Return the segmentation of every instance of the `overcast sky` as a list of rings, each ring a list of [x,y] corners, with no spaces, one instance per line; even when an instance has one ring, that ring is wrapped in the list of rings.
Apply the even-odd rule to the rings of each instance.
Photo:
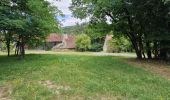
[[[60,1],[52,0],[47,0],[50,2],[54,5],[58,7],[58,9],[62,11],[65,16],[66,17],[57,16],[58,20],[60,20],[62,24],[62,26],[72,26],[76,24],[76,23],[80,23],[88,21],[86,20],[82,20],[75,18],[72,16],[72,13],[69,9],[70,4],[71,6],[71,0],[58,0]]]

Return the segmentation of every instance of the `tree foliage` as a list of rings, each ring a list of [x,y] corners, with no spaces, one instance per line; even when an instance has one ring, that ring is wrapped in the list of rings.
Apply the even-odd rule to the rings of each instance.
[[[48,33],[58,30],[58,24],[55,18],[55,15],[59,12],[56,7],[51,6],[50,3],[45,0],[1,0],[0,3],[0,30],[2,34],[3,36],[4,34],[4,39],[3,39],[6,43],[8,50],[8,56],[10,52],[10,44],[11,42],[15,42],[16,44],[16,52],[18,56],[18,52],[23,57],[25,53],[25,45],[28,45],[32,41],[36,42],[37,41],[41,41],[46,37]]]
[[[73,34],[77,35],[83,33],[84,33],[88,26],[88,23],[83,23],[81,24],[77,24],[73,26],[67,26],[62,28],[62,33],[67,34]]]
[[[76,46],[77,50],[82,51],[86,51],[91,48],[91,40],[89,36],[85,34],[81,34],[77,36],[76,39]]]
[[[90,16],[91,22],[94,25],[99,25],[102,23],[106,23],[107,25],[106,30],[112,30],[116,33],[118,34],[122,34],[128,37],[130,40],[134,48],[138,58],[145,58],[145,51],[147,54],[148,58],[154,57],[152,55],[153,53],[155,58],[166,58],[168,53],[169,47],[168,47],[170,39],[170,7],[170,1],[168,0],[72,0],[72,5],[70,8],[73,12],[74,16],[82,19]],[[154,48],[151,47],[152,44],[154,44]],[[105,24],[100,26],[105,27]]]
[[[65,27],[61,30],[64,30],[61,32],[68,34],[72,34],[79,35],[83,33],[87,35],[91,38],[91,46],[90,51],[96,51],[94,52],[101,51],[102,51],[104,43],[105,37],[108,32],[102,27],[100,26],[102,25],[91,25],[88,23],[81,23],[83,24],[78,24],[74,26],[71,26]]]

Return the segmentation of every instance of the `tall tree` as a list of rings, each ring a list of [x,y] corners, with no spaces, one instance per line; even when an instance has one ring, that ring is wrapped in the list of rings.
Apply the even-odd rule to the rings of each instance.
[[[1,0],[0,3],[1,4],[0,7],[1,12],[0,13],[2,16],[0,19],[0,29],[6,37],[5,39],[7,44],[7,47],[10,48],[10,41],[12,40],[17,42],[17,51],[21,51],[20,52],[21,57],[24,57],[25,52],[25,48],[24,48],[27,43],[28,46],[29,41],[39,41],[44,40],[48,33],[57,31],[59,27],[56,18],[56,14],[60,13],[59,12],[59,10],[55,7],[51,6],[50,3],[45,0]]]
[[[169,34],[167,22],[169,21],[169,1],[167,0],[115,0],[72,0],[72,4],[71,11],[72,9],[74,15],[79,18],[84,18],[90,16],[91,18],[91,22],[95,24],[106,22],[106,23],[109,21],[108,25],[113,28],[108,28],[108,30],[113,30],[117,32],[118,33],[124,33],[131,41],[134,48],[136,52],[137,57],[140,59],[144,57],[145,57],[145,51],[147,51],[148,57],[149,58],[151,58],[151,43],[156,42],[158,42],[158,44],[163,45],[164,50],[165,48],[165,42],[162,42],[162,40],[170,41],[166,39],[168,39],[170,35]],[[147,50],[145,48],[146,46]]]

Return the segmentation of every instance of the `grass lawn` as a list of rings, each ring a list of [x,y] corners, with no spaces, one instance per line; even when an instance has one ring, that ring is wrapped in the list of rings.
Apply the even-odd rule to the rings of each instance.
[[[0,98],[9,98],[17,100],[87,100],[125,100],[131,100],[135,99],[140,100],[166,100],[170,99],[170,81],[167,80],[158,75],[156,75],[144,70],[141,68],[130,65],[123,61],[120,57],[105,56],[101,56],[79,55],[73,54],[69,55],[65,54],[30,54],[26,56],[25,60],[20,61],[13,57],[8,58],[8,57],[1,55],[0,58]]]

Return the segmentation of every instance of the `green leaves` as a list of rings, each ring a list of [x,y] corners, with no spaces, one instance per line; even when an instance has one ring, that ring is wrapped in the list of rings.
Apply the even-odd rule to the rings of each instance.
[[[163,0],[165,1],[159,0],[87,0],[89,1],[83,0],[73,0],[72,6],[71,9],[76,17],[81,18],[90,17],[91,21],[91,22],[94,26],[99,25],[106,30],[110,31],[114,31],[114,33],[122,33],[127,36],[131,41],[138,56],[138,58],[142,58],[142,52],[144,56],[144,54],[145,48],[143,48],[146,41],[150,40],[150,42],[154,42],[156,41],[160,43],[163,39],[169,41],[170,35],[169,27],[170,19],[170,6],[169,0]],[[105,23],[109,25],[106,28],[107,25],[101,23]],[[82,9],[86,8],[86,10]]]
[[[44,40],[45,38],[49,33],[58,31],[59,29],[58,23],[56,19],[56,14],[58,14],[60,13],[58,9],[57,8],[50,5],[50,3],[45,0],[1,0],[0,3],[0,31],[4,32],[4,34],[10,34],[10,39],[8,39],[8,43],[9,42],[12,40],[16,40],[12,42],[20,42],[22,45],[22,47],[27,44],[31,42],[32,44],[34,40],[35,44],[36,43]]]
[[[77,36],[76,39],[76,45],[77,49],[81,51],[85,51],[89,49],[90,49],[91,45],[91,40],[89,36],[85,34],[81,34]]]

